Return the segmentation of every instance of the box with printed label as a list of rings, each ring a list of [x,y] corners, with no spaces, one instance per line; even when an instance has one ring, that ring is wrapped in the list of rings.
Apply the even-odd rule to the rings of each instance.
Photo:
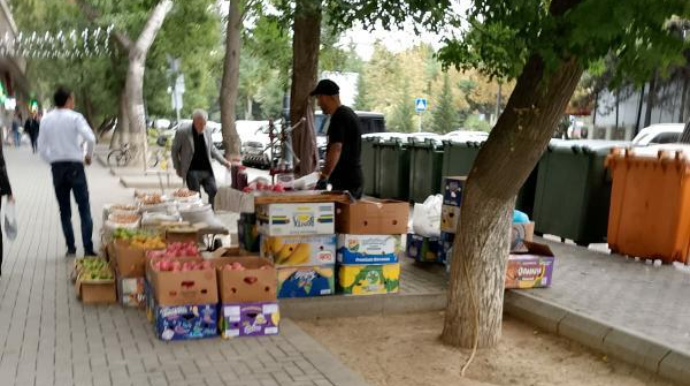
[[[443,204],[453,206],[460,207],[461,205],[462,193],[464,189],[467,177],[463,176],[448,176],[444,178],[443,191]]]
[[[334,294],[335,290],[335,265],[328,266],[298,267],[281,267],[277,269],[278,273],[278,298],[308,297],[330,295]]]
[[[328,265],[335,264],[336,254],[336,236],[332,234],[330,235],[294,236],[263,236],[261,239],[260,256],[268,259],[272,261],[278,266],[305,266]]]
[[[402,234],[407,232],[408,219],[409,213],[409,205],[407,202],[385,199],[365,198],[349,204],[339,203],[336,204],[336,233],[343,234],[375,235],[394,234]]]
[[[439,262],[440,239],[437,237],[426,237],[414,234],[407,234],[407,240],[406,253],[408,257],[412,258],[421,263],[432,263]]]
[[[546,287],[550,287],[552,283],[552,278],[555,259],[553,253],[548,246],[541,244],[526,242],[527,252],[523,253],[510,253],[506,271],[505,288],[510,289],[520,289]]]
[[[217,270],[219,290],[220,294],[220,302],[224,304],[232,303],[259,302],[268,302],[275,301],[277,284],[275,265],[270,260],[255,256],[238,256],[236,257],[216,257],[210,261],[215,265]]]
[[[337,260],[339,264],[369,265],[397,263],[399,255],[401,251],[401,235],[362,235],[340,234],[338,238]]]
[[[441,231],[443,232],[455,234],[460,220],[460,206],[443,205],[442,209],[441,224]]]
[[[455,234],[451,233],[441,232],[441,236],[439,241],[440,245],[439,247],[438,258],[439,262],[444,263],[449,262],[452,256],[452,250],[455,237]]]
[[[150,278],[154,296],[157,304],[163,306],[179,306],[189,304],[207,304],[218,303],[218,288],[215,268],[211,265],[204,269],[198,270],[176,271],[167,271],[156,269],[157,262],[162,259],[152,258],[147,266],[147,274]],[[176,258],[174,259],[164,259],[173,262],[179,262],[183,261],[200,263],[201,258]]]
[[[240,250],[250,253],[254,253],[259,252],[259,238],[258,225],[256,219],[256,215],[253,213],[241,213],[238,222],[238,237]]]
[[[221,311],[220,329],[222,338],[227,339],[238,337],[276,335],[279,331],[280,314],[279,310],[279,306],[277,302],[269,302],[267,303],[257,303],[225,304],[221,305]]]
[[[154,330],[158,338],[165,341],[187,340],[214,337],[218,335],[218,304],[214,304],[163,306],[155,303],[154,312]]]
[[[370,295],[396,293],[399,291],[400,270],[400,264],[373,265],[343,265],[338,267],[338,288],[340,292],[346,295]]]
[[[527,251],[527,247],[525,246],[525,242],[532,242],[534,234],[535,224],[534,222],[528,222],[526,223],[513,223],[511,233],[511,252],[523,252]]]
[[[259,224],[259,231],[262,236],[320,235],[327,235],[336,233],[334,224],[335,216],[334,203],[315,203],[293,204],[284,204],[279,204],[257,205],[257,217]]]
[[[121,305],[131,307],[144,309],[146,306],[145,280],[143,277],[135,278],[125,278],[118,276],[117,283],[117,288],[118,300]]]

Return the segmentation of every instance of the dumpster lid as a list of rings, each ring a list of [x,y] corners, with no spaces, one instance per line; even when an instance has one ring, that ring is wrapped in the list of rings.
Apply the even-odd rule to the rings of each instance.
[[[547,147],[551,150],[570,150],[574,151],[581,150],[586,152],[607,153],[613,148],[620,147],[628,147],[631,143],[627,141],[594,140],[572,140],[552,139]]]
[[[631,154],[636,157],[651,158],[658,158],[661,151],[667,153],[669,157],[676,157],[676,154],[690,161],[690,144],[662,144],[660,145],[656,145],[644,147],[635,147],[631,149]]]

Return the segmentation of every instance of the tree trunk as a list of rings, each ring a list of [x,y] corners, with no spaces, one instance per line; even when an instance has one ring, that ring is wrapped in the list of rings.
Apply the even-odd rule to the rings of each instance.
[[[245,4],[244,0],[229,0],[229,12],[226,33],[226,49],[224,61],[224,67],[220,97],[222,133],[226,159],[231,160],[240,156],[240,139],[237,133],[235,122],[236,118],[236,105],[238,97],[242,22],[243,18],[242,14]]]
[[[645,85],[643,84],[640,89],[640,95],[637,113],[636,120],[635,135],[637,135],[641,129],[640,127],[643,107],[644,103]]]
[[[615,123],[615,127],[617,131],[619,128],[620,123],[619,119],[620,101],[620,89],[616,89],[615,96]]]
[[[253,101],[252,97],[248,95],[246,100],[247,106],[245,119],[248,120],[252,120],[253,118]]]
[[[292,127],[306,116],[307,101],[317,82],[318,61],[320,42],[322,12],[321,3],[310,0],[297,0],[295,7],[293,46],[293,61],[290,106],[290,119]],[[295,154],[299,156],[305,152],[301,147],[302,142],[301,138],[304,133],[304,125],[295,130],[292,134]],[[295,169],[296,175],[302,175],[298,164]],[[313,169],[305,172],[312,173]]]
[[[651,119],[653,108],[656,103],[657,85],[657,75],[655,71],[649,83],[649,90],[648,94],[646,110],[645,114],[644,125],[645,128],[651,125]]]
[[[544,74],[544,64],[541,58],[533,55],[528,61],[503,112],[486,143],[479,152],[469,176],[465,190],[461,210],[462,215],[454,243],[448,301],[442,340],[447,344],[468,348],[474,347],[475,339],[478,347],[492,347],[499,341],[501,334],[506,263],[509,251],[510,225],[516,194],[531,172],[548,144],[551,136],[575,89],[583,70],[575,58],[562,62],[551,75]]]
[[[686,118],[686,113],[688,102],[687,97],[688,99],[688,94],[690,90],[690,76],[686,76],[683,82],[683,87],[681,93],[681,102],[679,110],[679,117],[678,122],[685,122]]]
[[[129,143],[129,134],[130,130],[129,127],[128,110],[127,112],[128,106],[126,92],[123,90],[120,95],[119,101],[119,105],[117,123],[112,136],[110,144],[110,149],[115,149],[121,147],[125,143]]]

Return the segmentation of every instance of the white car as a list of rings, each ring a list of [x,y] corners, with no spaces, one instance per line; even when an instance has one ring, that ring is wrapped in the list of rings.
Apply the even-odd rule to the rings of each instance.
[[[452,131],[443,135],[442,139],[451,141],[456,142],[479,141],[484,141],[488,138],[489,134],[485,132],[480,131],[460,130],[455,130],[457,131]]]
[[[677,143],[684,130],[684,124],[679,124],[668,123],[666,124],[656,124],[645,128],[636,135],[632,142],[633,146],[639,147],[660,144]]]

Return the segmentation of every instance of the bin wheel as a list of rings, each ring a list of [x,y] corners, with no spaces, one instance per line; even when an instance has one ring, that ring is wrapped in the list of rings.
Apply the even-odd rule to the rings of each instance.
[[[575,244],[578,246],[587,248],[589,247],[589,243],[580,241],[575,241]]]
[[[534,234],[539,237],[543,237],[544,235],[544,233],[540,232],[536,232],[535,230]]]
[[[562,237],[560,237],[560,241],[561,243],[565,243],[566,242],[566,238]]]

